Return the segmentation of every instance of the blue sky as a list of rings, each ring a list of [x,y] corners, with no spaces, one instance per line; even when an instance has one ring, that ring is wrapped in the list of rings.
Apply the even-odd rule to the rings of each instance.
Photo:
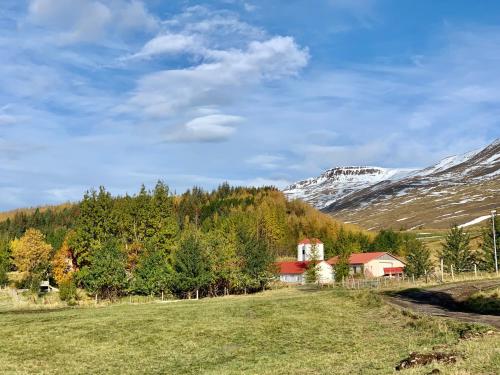
[[[387,167],[425,167],[441,158],[483,146],[500,136],[500,1],[441,0],[294,0],[280,1],[230,0],[211,1],[65,0],[3,0],[0,13],[0,209],[5,209],[78,200],[86,189],[104,185],[115,194],[135,193],[142,182],[149,186],[161,178],[179,193],[194,185],[212,188],[224,181],[246,185],[272,184],[281,187],[298,179],[313,176],[330,167],[344,165],[375,165]]]

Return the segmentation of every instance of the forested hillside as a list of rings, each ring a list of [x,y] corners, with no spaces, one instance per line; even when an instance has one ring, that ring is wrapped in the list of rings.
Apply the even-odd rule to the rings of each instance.
[[[206,295],[259,290],[273,278],[275,260],[280,257],[295,257],[297,241],[304,237],[319,237],[325,244],[326,256],[336,255],[346,248],[356,251],[368,250],[371,238],[353,226],[343,225],[300,201],[287,201],[282,193],[272,187],[258,188],[231,187],[225,183],[210,193],[196,187],[179,196],[172,195],[165,183],[159,182],[151,192],[143,186],[136,195],[114,197],[103,188],[87,192],[80,203],[61,209],[36,210],[32,214],[20,212],[0,224],[2,247],[12,260],[10,269],[23,272],[25,286],[33,286],[48,275],[65,290],[79,286],[94,294],[110,297],[129,292],[148,294],[170,293],[184,295],[197,291]],[[34,249],[38,249],[37,262],[19,262],[33,255]]]

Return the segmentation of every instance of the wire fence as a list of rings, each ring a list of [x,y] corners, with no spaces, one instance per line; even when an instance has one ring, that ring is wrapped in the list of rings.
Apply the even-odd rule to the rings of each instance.
[[[436,272],[429,274],[425,277],[417,278],[405,275],[388,278],[365,279],[349,277],[339,282],[337,282],[332,285],[349,289],[401,289],[406,288],[427,286],[448,283],[460,282],[491,279],[499,278],[499,276],[494,273],[475,270],[475,272],[463,272],[457,273],[453,272]]]

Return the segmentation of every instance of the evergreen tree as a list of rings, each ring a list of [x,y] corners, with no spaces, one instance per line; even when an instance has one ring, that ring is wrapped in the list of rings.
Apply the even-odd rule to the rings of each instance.
[[[9,280],[8,277],[8,273],[10,270],[11,265],[10,256],[9,246],[6,240],[0,238],[0,286],[4,286],[8,284]]]
[[[274,257],[264,240],[256,235],[246,234],[240,240],[242,245],[243,253],[243,263],[242,272],[247,275],[250,282],[247,286],[250,290],[262,290],[274,276],[272,266],[274,261]]]
[[[155,187],[152,198],[152,211],[154,232],[151,238],[151,244],[157,248],[163,250],[166,254],[170,254],[176,245],[179,228],[177,217],[174,207],[174,202],[173,197],[170,196],[168,186],[160,180]]]
[[[169,292],[172,286],[172,275],[173,271],[164,252],[156,249],[148,249],[140,257],[137,266],[134,270],[134,276],[132,286],[132,290],[137,293],[149,295],[160,295]]]
[[[407,254],[406,261],[405,273],[411,276],[418,278],[428,274],[430,272],[432,265],[430,259],[430,252],[426,245],[420,241],[414,236],[407,236],[404,241],[403,245]]]
[[[484,270],[492,272],[495,271],[494,243],[493,238],[493,224],[491,219],[486,222],[484,227],[482,228],[482,232],[479,256],[479,267]],[[497,255],[500,259],[500,221],[497,215],[494,221],[495,225],[496,245]]]
[[[102,245],[111,238],[116,237],[118,228],[114,210],[114,200],[104,187],[100,187],[98,194],[95,190],[86,193],[80,205],[80,213],[76,225],[76,231],[74,243],[74,250],[77,262],[80,267],[88,265],[93,255],[93,252],[102,249]]]
[[[178,250],[174,253],[173,266],[175,273],[175,277],[174,284],[175,288],[178,293],[188,293],[189,297],[195,292],[208,286],[211,279],[210,268],[209,262],[204,250],[204,246],[202,234],[195,229],[188,229],[186,233],[180,242]]]
[[[90,293],[100,296],[102,298],[108,298],[113,299],[122,293],[126,286],[127,282],[127,277],[125,268],[126,262],[125,254],[120,248],[117,240],[107,240],[104,244],[95,248],[88,265],[84,266],[77,274],[77,278]]]
[[[460,228],[455,224],[450,229],[445,239],[445,242],[441,245],[443,246],[441,256],[446,267],[450,270],[452,265],[455,272],[461,272],[469,270],[473,267],[474,259],[473,255],[470,249],[470,236],[461,228]]]

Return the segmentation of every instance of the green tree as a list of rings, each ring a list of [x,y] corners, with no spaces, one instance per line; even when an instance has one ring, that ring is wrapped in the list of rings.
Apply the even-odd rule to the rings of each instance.
[[[493,239],[493,226],[492,221],[490,218],[482,229],[481,244],[480,243],[479,261],[479,267],[484,270],[492,272],[495,271],[494,242]],[[497,215],[494,221],[495,225],[495,229],[497,256],[500,256],[500,221]]]
[[[207,248],[207,254],[210,260],[211,268],[211,274],[212,278],[210,288],[210,293],[216,295],[221,292],[226,293],[239,287],[239,283],[242,275],[241,270],[242,260],[238,255],[238,242],[237,235],[232,225],[226,224],[220,228],[214,229],[207,234],[206,242]]]
[[[350,254],[348,251],[344,251],[338,256],[338,260],[337,263],[334,268],[335,280],[336,282],[340,282],[347,278],[348,277],[350,272],[349,261]]]
[[[311,252],[309,261],[305,274],[305,282],[309,284],[318,283],[319,281],[318,258],[319,260],[317,245],[313,244],[311,248]]]
[[[420,241],[414,236],[407,236],[403,242],[403,246],[407,255],[406,258],[406,264],[405,271],[409,276],[413,276],[417,278],[427,275],[430,271],[432,266],[430,259],[430,252],[426,245]]]
[[[8,242],[6,240],[0,239],[0,286],[4,286],[8,284],[9,280],[8,275],[11,266],[9,246]]]
[[[114,209],[114,200],[104,187],[100,187],[99,192],[93,190],[89,192],[85,193],[84,197],[79,206],[80,212],[76,225],[75,237],[73,243],[73,249],[78,266],[82,267],[89,264],[93,256],[93,252],[102,249],[102,244],[112,238],[117,237],[117,227]]]
[[[173,266],[175,273],[175,278],[174,282],[175,288],[178,293],[187,293],[190,299],[193,292],[199,291],[208,285],[211,279],[209,260],[204,250],[204,242],[201,234],[198,230],[189,228],[186,232],[180,242],[178,250],[174,253]]]
[[[149,295],[160,295],[163,293],[168,293],[172,286],[172,274],[173,272],[166,255],[162,250],[152,249],[148,249],[140,257],[137,266],[134,270],[134,276],[132,284],[132,290],[137,293]]]
[[[371,246],[371,251],[378,252],[389,252],[395,255],[401,255],[401,247],[402,237],[400,233],[398,233],[391,229],[382,229],[375,237]]]
[[[120,248],[117,240],[108,240],[101,246],[96,247],[90,259],[89,264],[78,271],[77,278],[91,294],[97,295],[102,298],[114,299],[122,293],[126,287],[127,281],[127,277],[125,268],[126,264],[126,258],[125,254]]]
[[[274,256],[263,239],[256,235],[246,234],[240,239],[243,252],[243,263],[242,272],[248,276],[249,283],[244,287],[252,290],[261,290],[265,288],[268,283],[274,276],[273,268]]]
[[[470,236],[461,228],[460,228],[455,224],[450,229],[442,246],[441,256],[446,267],[451,270],[452,265],[455,272],[460,272],[469,270],[473,267],[474,259],[473,255],[470,249]]]

